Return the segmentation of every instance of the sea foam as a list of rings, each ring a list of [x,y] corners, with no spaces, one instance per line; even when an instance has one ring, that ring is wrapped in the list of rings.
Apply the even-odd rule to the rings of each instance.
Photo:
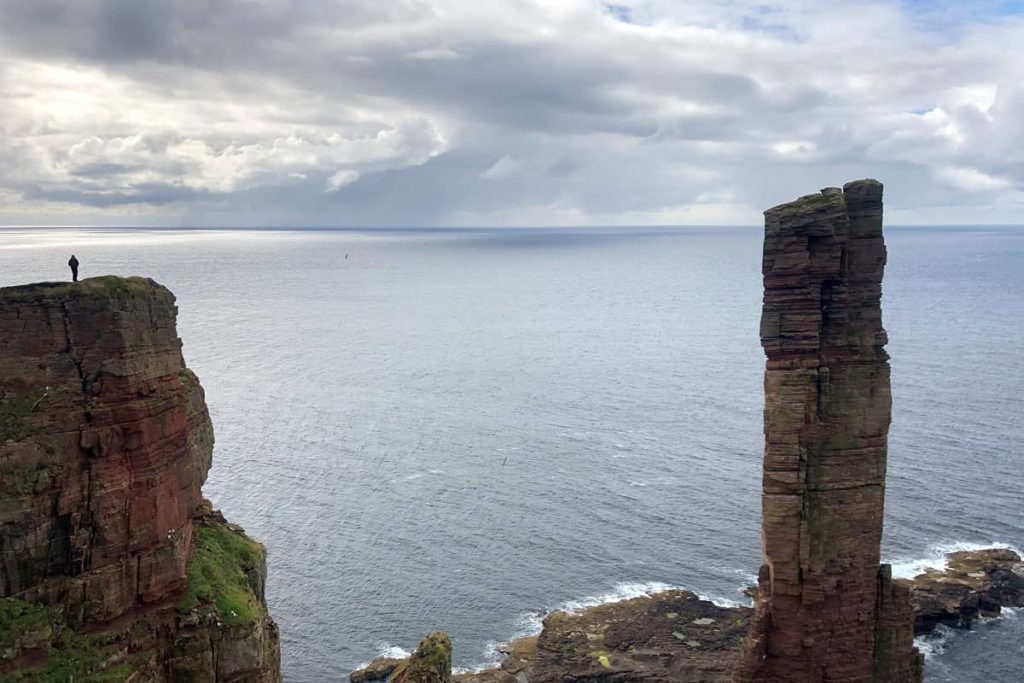
[[[973,551],[991,548],[1004,548],[1022,554],[1020,550],[1008,544],[1000,542],[979,543],[969,542],[956,542],[954,543],[938,544],[930,546],[926,557],[917,559],[897,559],[888,561],[892,568],[892,574],[893,578],[912,579],[928,570],[945,571],[948,567],[947,554],[960,551]]]

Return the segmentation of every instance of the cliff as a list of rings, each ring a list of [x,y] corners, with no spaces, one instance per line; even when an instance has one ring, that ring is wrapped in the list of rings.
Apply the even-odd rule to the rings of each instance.
[[[0,289],[0,598],[0,675],[6,680],[279,681],[277,632],[264,603],[265,549],[210,509],[200,493],[212,459],[213,432],[201,385],[184,363],[175,327],[175,298],[167,289],[148,279],[103,277],[72,284],[42,284]]]
[[[760,335],[766,353],[762,517],[763,564],[759,576],[759,595],[746,653],[737,681],[913,681],[922,679],[922,660],[912,643],[910,598],[906,588],[893,584],[887,567],[880,567],[888,430],[891,419],[890,373],[880,303],[886,253],[882,232],[882,185],[867,179],[824,191],[766,211],[763,261],[764,299]]]

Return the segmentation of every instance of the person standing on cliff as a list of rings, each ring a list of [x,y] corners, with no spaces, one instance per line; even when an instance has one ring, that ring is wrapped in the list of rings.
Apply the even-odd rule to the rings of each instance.
[[[78,276],[78,270],[79,262],[74,254],[72,254],[70,260],[69,258],[68,264],[71,269],[73,280],[73,282],[77,282]]]

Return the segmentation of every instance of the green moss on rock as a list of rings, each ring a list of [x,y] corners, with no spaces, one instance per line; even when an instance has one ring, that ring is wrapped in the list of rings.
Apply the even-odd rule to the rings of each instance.
[[[451,683],[452,647],[448,634],[444,632],[436,632],[427,636],[420,644],[416,651],[396,668],[390,679],[390,683]]]
[[[81,298],[118,296],[123,297],[128,296],[149,297],[156,289],[171,295],[169,291],[151,279],[136,276],[126,277],[107,275],[84,279],[76,283],[68,282],[43,282],[4,288],[0,289],[0,300],[12,303],[38,301],[45,299]]]
[[[18,649],[22,643],[38,638],[48,638],[52,631],[52,627],[55,617],[51,610],[45,607],[33,605],[21,600],[9,598],[0,599],[0,656]]]
[[[196,523],[195,551],[187,570],[188,588],[178,605],[179,612],[188,613],[195,609],[217,617],[230,627],[251,625],[264,615],[260,598],[257,578],[263,573],[264,550],[262,545],[250,539],[237,528],[208,516]]]
[[[117,634],[105,633],[79,634],[68,628],[60,610],[11,598],[0,599],[0,663],[23,656],[32,664],[4,673],[0,680],[12,682],[63,683],[84,681],[103,683],[127,680],[136,670],[140,662],[129,658],[124,648],[118,646],[120,639]]]

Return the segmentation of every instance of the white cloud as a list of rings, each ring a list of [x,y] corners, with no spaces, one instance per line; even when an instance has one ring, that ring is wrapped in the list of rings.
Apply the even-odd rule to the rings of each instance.
[[[342,188],[355,182],[359,179],[360,175],[357,171],[349,170],[342,170],[335,173],[327,180],[327,192],[334,192]]]
[[[979,192],[989,192],[1009,189],[1014,186],[1010,181],[992,176],[973,168],[943,167],[935,170],[936,177],[941,181],[948,184],[952,188],[972,193]]]
[[[441,61],[458,59],[459,55],[456,51],[446,48],[428,48],[415,51],[407,55],[408,58],[413,59],[428,61],[436,60]]]
[[[500,158],[480,174],[480,177],[490,180],[505,179],[516,175],[523,169],[524,164],[521,160],[517,160],[506,154]]]
[[[0,6],[0,199],[17,207],[0,208],[0,218],[29,210],[65,219],[76,212],[97,222],[124,211],[149,213],[155,223],[177,221],[183,216],[232,224],[273,215],[276,222],[311,225],[343,215],[358,224],[446,224],[516,217],[517,222],[759,222],[761,209],[820,186],[864,176],[880,177],[904,220],[931,220],[939,207],[961,206],[999,222],[1018,222],[1024,171],[1023,17],[997,14],[997,0],[908,4],[892,0],[862,2],[854,13],[837,0],[693,0],[622,0],[614,14],[594,0],[422,0],[406,3],[326,0],[199,3],[172,1],[138,7],[106,0],[39,0]]]

